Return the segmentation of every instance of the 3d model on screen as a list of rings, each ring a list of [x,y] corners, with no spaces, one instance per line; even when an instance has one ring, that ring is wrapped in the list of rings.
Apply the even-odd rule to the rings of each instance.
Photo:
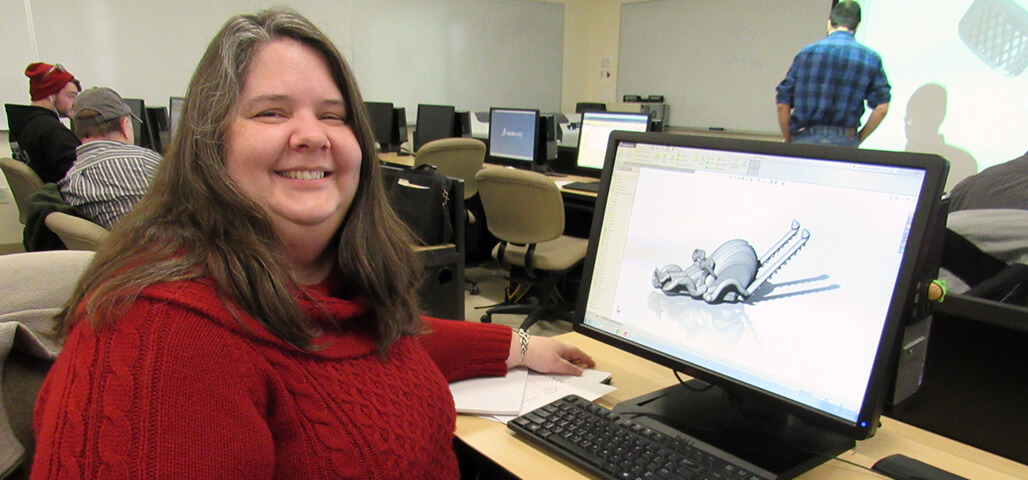
[[[805,229],[801,231],[799,222],[794,220],[788,232],[758,260],[754,249],[746,240],[736,239],[727,241],[708,256],[704,250],[696,249],[692,254],[693,265],[683,269],[678,265],[671,264],[655,269],[652,279],[653,285],[667,295],[688,295],[708,303],[743,302],[748,298],[804,246],[811,234]]]

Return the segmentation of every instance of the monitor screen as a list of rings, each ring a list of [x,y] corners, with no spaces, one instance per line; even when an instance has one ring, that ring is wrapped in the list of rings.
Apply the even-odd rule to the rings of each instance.
[[[170,136],[173,137],[178,124],[185,98],[183,97],[173,97],[175,96],[169,98],[168,118],[169,118],[169,128]]]
[[[539,110],[498,108],[491,108],[490,112],[489,131],[489,156],[492,160],[514,165],[521,165],[526,168],[530,168],[538,153],[537,143],[539,115]]]
[[[916,274],[914,265],[925,236],[929,214],[942,196],[947,166],[939,156],[650,133],[613,132],[607,153],[576,312],[575,330],[683,372],[726,392],[735,408],[758,406],[763,414],[797,417],[851,442],[874,434],[894,370],[890,370]]]
[[[375,139],[382,151],[392,151],[391,147],[394,107],[392,103],[382,102],[365,102],[365,106],[371,123]]]
[[[414,133],[415,138],[414,143],[414,147],[415,151],[419,150],[424,144],[434,140],[454,137],[455,111],[455,107],[451,105],[434,105],[418,104],[417,121]]]
[[[603,167],[609,135],[613,131],[617,130],[639,132],[646,132],[649,121],[648,116],[640,113],[586,112],[582,114],[579,132],[579,140],[577,154],[576,166],[581,169],[590,169],[598,174]]]

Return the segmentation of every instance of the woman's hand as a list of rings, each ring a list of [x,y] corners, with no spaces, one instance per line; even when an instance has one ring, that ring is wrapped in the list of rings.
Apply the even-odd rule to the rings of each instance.
[[[521,353],[522,347],[522,340],[517,330],[512,330],[511,348],[507,363],[508,367],[524,366],[540,373],[547,373],[581,375],[583,366],[589,368],[594,367],[595,363],[590,356],[583,352],[578,348],[547,337],[533,336],[528,338],[527,348],[522,359]]]

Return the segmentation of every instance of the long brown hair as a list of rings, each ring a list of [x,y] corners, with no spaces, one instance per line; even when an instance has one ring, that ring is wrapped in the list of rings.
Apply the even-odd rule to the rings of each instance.
[[[86,316],[97,328],[112,320],[147,286],[165,281],[212,278],[224,302],[257,318],[270,331],[297,347],[307,348],[318,332],[293,299],[299,290],[284,254],[284,244],[277,236],[264,209],[248,198],[231,180],[224,167],[225,133],[249,66],[261,47],[276,39],[292,38],[321,52],[347,106],[347,114],[362,151],[359,188],[331,248],[337,248],[337,265],[342,274],[345,296],[361,296],[370,302],[373,311],[364,326],[377,337],[380,353],[402,335],[418,332],[421,327],[416,297],[420,271],[412,251],[410,234],[388,206],[367,114],[350,68],[330,40],[308,20],[290,9],[273,9],[230,18],[210,43],[191,80],[175,135],[150,189],[137,206],[117,224],[102,245],[59,318],[59,333],[64,336],[80,318],[79,304],[86,301]]]

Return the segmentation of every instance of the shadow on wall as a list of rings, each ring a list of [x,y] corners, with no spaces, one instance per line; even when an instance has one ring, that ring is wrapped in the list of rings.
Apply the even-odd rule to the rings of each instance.
[[[977,160],[967,151],[961,148],[947,143],[944,137],[939,131],[947,112],[947,101],[948,94],[944,86],[934,83],[930,83],[921,86],[912,94],[907,104],[905,120],[905,132],[907,140],[905,151],[937,154],[950,161],[950,169],[946,187],[947,192],[961,180],[978,172]]]

